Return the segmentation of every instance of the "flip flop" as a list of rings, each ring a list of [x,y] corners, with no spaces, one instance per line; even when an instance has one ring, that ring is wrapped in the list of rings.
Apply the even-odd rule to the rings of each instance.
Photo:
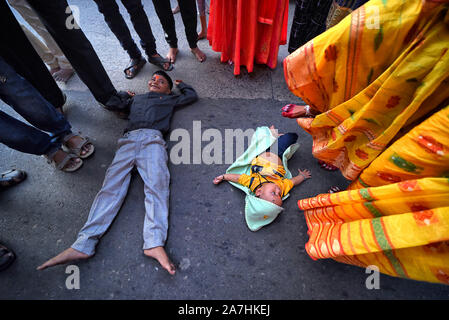
[[[156,57],[149,56],[148,58],[148,62],[161,68],[165,71],[169,71],[173,70],[173,66],[172,62],[167,59],[160,57],[162,56]],[[165,64],[168,63],[169,65],[168,69],[164,68],[164,64]]]
[[[11,250],[2,245],[0,245],[0,272],[6,270],[14,261],[16,257],[15,253]]]
[[[131,79],[135,77],[139,72],[145,64],[146,62],[145,58],[141,57],[137,59],[131,59],[128,64],[128,65],[124,70],[125,76],[127,79]],[[127,71],[130,71],[130,74],[127,73]]]
[[[27,176],[25,171],[23,171],[15,169],[11,169],[0,174],[0,189],[5,189],[9,187],[13,186],[19,183],[24,180]]]

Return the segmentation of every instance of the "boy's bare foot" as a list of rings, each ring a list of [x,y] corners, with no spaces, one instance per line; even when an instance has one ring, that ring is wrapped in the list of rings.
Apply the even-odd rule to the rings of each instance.
[[[174,275],[176,271],[175,268],[174,264],[170,261],[166,253],[164,248],[161,246],[153,248],[144,250],[144,254],[149,257],[156,259],[161,265],[164,269],[165,269],[172,275]]]
[[[46,262],[37,268],[37,270],[43,270],[49,267],[51,267],[57,265],[64,264],[72,261],[89,258],[90,256],[86,254],[76,250],[72,248],[69,248],[59,254]]]
[[[178,48],[170,48],[168,53],[166,57],[172,64],[175,63],[178,52],[179,51]]]
[[[68,69],[61,69],[53,74],[52,74],[55,81],[59,81],[65,83],[71,78],[74,73],[74,70],[70,68]]]
[[[172,9],[172,13],[175,14],[179,13],[180,12],[180,8],[178,4],[176,7]]]
[[[206,55],[197,47],[190,50],[192,51],[192,52],[195,56],[199,62],[204,62],[206,59]]]

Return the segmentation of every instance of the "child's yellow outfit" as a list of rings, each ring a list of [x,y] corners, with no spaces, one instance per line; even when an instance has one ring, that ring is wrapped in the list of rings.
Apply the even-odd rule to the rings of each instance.
[[[273,136],[269,128],[265,126],[257,128],[251,140],[250,144],[243,154],[226,170],[226,174],[239,174],[240,178],[238,184],[228,180],[228,182],[246,193],[245,202],[245,218],[248,228],[252,231],[256,231],[274,221],[283,208],[271,202],[256,197],[253,191],[258,183],[258,177],[252,174],[264,175],[267,173],[266,179],[272,178],[276,184],[281,183],[283,192],[282,200],[284,200],[289,196],[288,192],[294,186],[291,181],[292,175],[287,166],[287,162],[293,155],[300,145],[296,143],[288,147],[282,154],[281,158],[283,165],[274,164],[258,156],[264,152],[276,142],[277,138]],[[276,179],[276,175],[275,171],[281,174],[283,178]],[[253,177],[253,183],[250,182]]]
[[[294,185],[291,179],[288,179],[284,177],[286,173],[285,168],[281,165],[270,161],[260,156],[258,156],[252,160],[251,165],[251,175],[241,174],[238,183],[249,188],[253,193],[261,185],[265,183],[270,182],[274,183],[280,188],[282,193],[282,197],[286,196],[293,187]]]

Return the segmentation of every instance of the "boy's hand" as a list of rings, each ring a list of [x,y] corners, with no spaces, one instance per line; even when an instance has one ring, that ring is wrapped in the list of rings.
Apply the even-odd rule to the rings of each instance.
[[[213,183],[217,185],[218,184],[222,182],[224,178],[224,175],[219,175],[221,176],[217,176],[215,179],[214,177]]]
[[[311,172],[307,169],[302,170],[298,169],[299,175],[303,176],[304,180],[311,178]]]
[[[135,95],[135,92],[131,91],[127,91],[128,94],[132,97],[136,96]]]
[[[175,84],[178,85],[183,82],[181,81],[183,80],[175,80]]]

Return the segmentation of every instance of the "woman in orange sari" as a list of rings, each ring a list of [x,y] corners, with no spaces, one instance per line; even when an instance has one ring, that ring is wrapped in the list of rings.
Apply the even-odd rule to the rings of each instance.
[[[285,77],[290,90],[304,100],[311,107],[294,106],[283,115],[297,118],[297,123],[313,136],[313,156],[339,168],[344,176],[353,182],[347,191],[323,195],[298,201],[299,208],[304,210],[309,229],[310,239],[305,248],[312,258],[333,258],[339,261],[366,267],[374,264],[382,272],[390,275],[425,281],[449,284],[449,130],[449,58],[449,17],[447,0],[432,1],[412,0],[406,2],[373,0],[368,2],[338,24],[297,50],[284,60]]]
[[[211,0],[210,7],[209,23],[207,33],[207,38],[214,51],[221,52],[221,62],[232,62],[234,65],[234,75],[239,75],[241,65],[246,66],[249,73],[253,71],[254,63],[265,64],[272,69],[276,68],[279,46],[280,45],[286,44],[287,34],[288,12],[288,0]]]

